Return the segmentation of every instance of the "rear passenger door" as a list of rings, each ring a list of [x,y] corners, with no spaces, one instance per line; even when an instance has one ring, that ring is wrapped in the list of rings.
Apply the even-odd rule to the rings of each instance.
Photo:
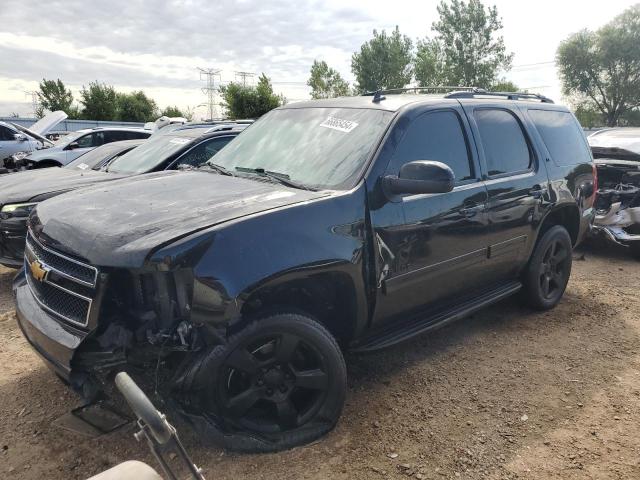
[[[480,173],[465,117],[461,108],[449,104],[445,107],[418,114],[407,127],[392,156],[386,171],[386,175],[397,175],[403,165],[414,160],[441,161],[453,169],[456,181],[453,191],[440,194],[405,195],[395,201],[388,201],[382,209],[370,212],[377,243],[378,263],[383,280],[376,307],[376,318],[380,320],[430,307],[436,301],[444,303],[459,301],[458,295],[477,288],[483,281],[487,256],[486,239],[486,189],[480,178]]]
[[[543,216],[545,204],[548,198],[548,178],[545,165],[541,160],[525,127],[526,123],[518,108],[507,103],[499,105],[474,103],[465,107],[479,150],[483,177],[488,191],[487,209],[489,225],[487,234],[489,266],[493,280],[498,281],[516,277],[520,269],[527,262],[527,255],[533,245],[537,225]]]

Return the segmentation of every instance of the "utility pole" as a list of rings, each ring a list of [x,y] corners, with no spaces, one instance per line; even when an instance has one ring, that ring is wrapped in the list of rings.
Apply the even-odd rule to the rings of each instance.
[[[255,76],[255,73],[251,72],[237,71],[235,73],[236,79],[241,78],[242,83],[245,88],[247,83],[247,78],[251,78]]]
[[[202,92],[207,96],[207,103],[209,116],[209,120],[214,119],[216,115],[216,96],[218,89],[216,85],[216,76],[218,79],[218,83],[220,83],[220,74],[221,70],[210,68],[197,68],[200,72],[200,80],[204,78],[206,82],[206,86],[202,88]]]

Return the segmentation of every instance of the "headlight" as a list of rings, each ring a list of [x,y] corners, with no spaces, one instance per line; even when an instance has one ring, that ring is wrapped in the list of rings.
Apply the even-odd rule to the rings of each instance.
[[[19,204],[9,204],[5,205],[0,209],[0,213],[10,214],[13,216],[24,216],[24,217],[28,216],[31,211],[38,203],[21,203]]]

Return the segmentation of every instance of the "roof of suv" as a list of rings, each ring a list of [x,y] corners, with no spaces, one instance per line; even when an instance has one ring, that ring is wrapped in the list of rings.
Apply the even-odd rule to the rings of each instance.
[[[421,88],[414,88],[393,90],[387,93],[383,91],[357,96],[305,101],[286,105],[279,108],[361,108],[396,111],[409,104],[418,103],[440,102],[448,100],[453,101],[471,99],[480,99],[484,101],[494,101],[498,102],[513,101],[549,105],[554,104],[551,100],[541,95],[518,92],[488,92],[478,89],[471,89],[446,93],[402,93],[403,90],[410,91],[419,91]]]
[[[231,131],[234,132],[240,132],[249,126],[249,124],[224,123],[226,124],[208,125],[199,124],[193,125],[185,124],[165,131],[164,129],[158,132],[157,135],[167,135],[184,137],[197,138],[209,134],[217,134]]]

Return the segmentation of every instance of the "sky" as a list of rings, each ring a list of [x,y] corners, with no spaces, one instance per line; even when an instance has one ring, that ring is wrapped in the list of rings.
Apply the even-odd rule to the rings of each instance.
[[[170,105],[191,109],[197,119],[206,116],[205,97],[198,67],[221,70],[215,81],[224,84],[237,79],[236,71],[254,72],[253,82],[262,71],[272,80],[275,92],[284,94],[290,102],[309,99],[309,89],[306,84],[313,60],[324,60],[350,82],[354,80],[350,67],[352,53],[371,37],[373,29],[390,31],[398,24],[401,32],[415,40],[431,35],[431,25],[437,18],[437,0],[391,2],[379,0],[295,0],[179,0],[167,1],[109,0],[105,1],[79,0],[30,0],[0,9],[0,116],[16,113],[28,117],[32,111],[31,95],[42,78],[59,78],[72,89],[76,98],[81,87],[97,79],[122,91],[142,90],[157,101],[160,108]],[[553,61],[558,44],[569,35],[584,28],[596,29],[638,1],[617,0],[597,1],[538,0],[534,2],[495,0],[485,1],[485,5],[496,5],[504,25],[502,32],[508,50],[515,54],[512,69],[503,76],[524,88],[561,100],[560,85]]]

